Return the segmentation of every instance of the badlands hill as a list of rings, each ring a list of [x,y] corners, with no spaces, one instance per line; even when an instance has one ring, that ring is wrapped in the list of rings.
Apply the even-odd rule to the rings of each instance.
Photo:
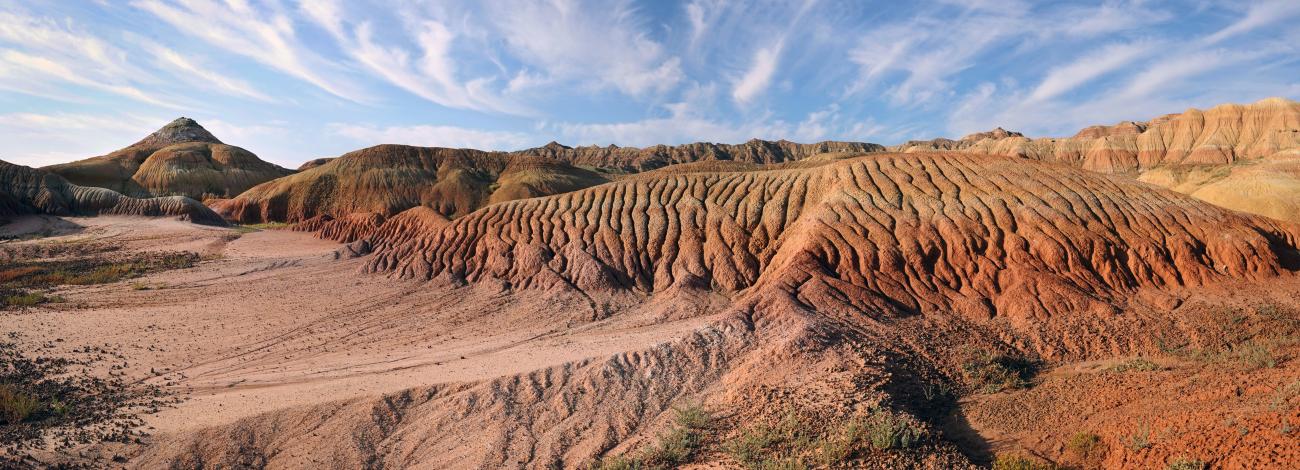
[[[131,196],[164,196],[179,195],[201,200],[211,197],[229,197],[239,194],[257,184],[290,174],[291,171],[262,160],[252,153],[239,147],[224,144],[194,120],[182,117],[175,120],[135,144],[102,156],[43,168],[62,176],[74,184],[106,188]]]
[[[803,144],[782,140],[774,142],[754,139],[742,144],[721,144],[701,142],[676,146],[658,145],[646,148],[620,147],[613,145],[607,147],[589,146],[573,148],[553,142],[541,147],[515,152],[519,154],[543,156],[568,162],[580,166],[610,168],[632,172],[651,170],[675,164],[705,161],[730,161],[759,164],[770,164],[800,160],[814,155],[839,152],[853,152],[858,153],[884,150],[883,146],[871,143],[826,141],[812,144]]]
[[[365,241],[376,249],[365,269],[411,280],[385,280],[397,290],[432,293],[422,310],[366,294],[356,310],[341,312],[337,339],[303,339],[301,352],[274,335],[216,369],[247,367],[255,374],[311,366],[334,371],[312,347],[354,340],[361,330],[373,333],[389,346],[367,359],[411,380],[453,380],[403,389],[389,381],[382,393],[338,395],[339,400],[279,407],[200,429],[170,434],[131,459],[135,466],[237,466],[248,461],[272,467],[583,468],[600,458],[646,455],[671,434],[674,410],[697,402],[716,415],[691,458],[723,468],[761,467],[762,460],[815,462],[857,418],[912,423],[920,433],[904,449],[846,451],[846,468],[967,468],[979,450],[955,451],[960,432],[941,429],[955,393],[975,397],[982,386],[965,365],[967,350],[995,351],[1028,361],[1094,359],[1156,351],[1173,341],[1207,341],[1187,300],[1198,293],[1292,281],[1300,265],[1300,226],[1229,210],[1126,178],[1021,158],[947,152],[820,158],[789,168],[727,166],[727,170],[654,171],[578,191],[493,204],[452,220],[425,206],[391,216]],[[1096,429],[1111,448],[1105,466],[1151,468],[1188,449],[1208,458],[1237,450],[1245,465],[1270,466],[1300,456],[1293,451],[1244,450],[1283,445],[1262,431],[1242,437],[1232,427],[1219,445],[1198,447],[1165,436],[1157,448],[1129,453],[1120,443],[1134,425],[1122,422],[1103,429],[1072,422],[1037,434],[1039,448],[1057,449],[1077,430]],[[480,377],[474,351],[509,354],[531,338],[559,338],[553,349],[526,350],[499,376]],[[503,346],[425,347],[427,341],[458,341],[466,329],[511,333]],[[268,385],[254,383],[225,405],[260,403]],[[770,431],[786,415],[802,419],[792,431]],[[581,351],[576,359],[539,364],[560,351]],[[365,320],[371,310],[392,307],[392,318]],[[420,333],[420,315],[446,326]],[[1005,410],[1002,421],[1039,417]],[[732,446],[769,436],[747,452]],[[1074,401],[1049,403],[1073,411]],[[410,150],[432,158],[438,150]],[[823,445],[795,447],[803,439]]]
[[[1002,130],[969,135],[959,140],[941,139],[914,141],[890,148],[894,151],[909,152],[944,150],[1012,156],[1065,163],[1098,172],[1128,174],[1144,181],[1173,189],[1230,208],[1300,223],[1300,215],[1295,201],[1300,199],[1300,174],[1296,170],[1294,149],[1300,149],[1300,103],[1283,98],[1268,98],[1252,104],[1225,104],[1205,110],[1192,109],[1143,122],[1124,122],[1111,126],[1091,126],[1068,138],[1027,138],[1021,134]]]
[[[41,170],[0,161],[0,216],[8,216],[28,214],[73,215],[101,215],[174,216],[197,223],[215,225],[226,225],[220,217],[198,201],[182,196],[174,196],[140,199],[124,196],[112,190],[74,185],[58,175]]]
[[[261,184],[232,199],[212,201],[213,208],[230,220],[245,223],[272,222],[301,222],[320,217],[315,223],[336,219],[381,219],[413,207],[426,206],[447,217],[461,216],[490,203],[570,191],[606,182],[606,176],[548,158],[464,149],[429,148],[397,145],[381,145],[352,152],[301,172]]]
[[[1063,166],[1010,158],[949,153],[875,154],[798,169],[718,173],[648,174],[576,192],[491,206],[456,220],[433,225],[412,240],[417,246],[382,249],[371,264],[372,270],[425,279],[443,276],[458,280],[497,279],[518,287],[572,285],[584,290],[629,290],[654,293],[680,287],[735,293],[762,286],[798,293],[805,302],[831,305],[843,302],[868,312],[955,314],[977,321],[1003,316],[1022,326],[1060,314],[1104,316],[1124,294],[1140,287],[1193,286],[1228,278],[1253,279],[1299,269],[1297,226],[1236,213],[1117,177],[1101,176]]]

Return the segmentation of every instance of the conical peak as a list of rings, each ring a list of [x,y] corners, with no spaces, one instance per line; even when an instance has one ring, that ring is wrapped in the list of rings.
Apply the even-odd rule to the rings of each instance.
[[[169,123],[134,145],[163,146],[187,142],[223,143],[195,121],[186,117],[180,117]]]

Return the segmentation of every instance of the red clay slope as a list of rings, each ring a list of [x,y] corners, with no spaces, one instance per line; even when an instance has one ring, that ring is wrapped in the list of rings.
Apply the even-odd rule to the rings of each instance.
[[[568,284],[585,291],[629,290],[652,293],[675,287],[701,288],[733,293],[764,285],[791,291],[806,302],[844,301],[869,311],[916,312],[955,312],[974,320],[1006,315],[1015,325],[1059,315],[1112,313],[1112,301],[1140,287],[1195,286],[1230,279],[1259,279],[1297,269],[1297,227],[1219,208],[1170,191],[1068,167],[1013,158],[951,153],[947,154],[879,154],[802,169],[710,174],[646,175],[567,194],[494,205],[444,225],[436,225],[404,246],[383,248],[369,265],[372,271],[393,271],[401,276],[476,281],[493,277],[519,287],[545,287]]]

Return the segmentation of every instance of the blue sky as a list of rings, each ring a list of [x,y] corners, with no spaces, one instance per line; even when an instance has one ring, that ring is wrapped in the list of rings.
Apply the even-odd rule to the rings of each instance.
[[[916,2],[815,0],[781,1],[480,0],[476,1],[236,0],[80,0],[49,2],[0,0],[0,159],[36,166],[102,154],[129,144],[177,116],[192,116],[224,140],[286,166],[379,143],[514,150],[547,143],[639,146],[704,141],[735,143],[750,139],[855,140],[891,144],[915,138],[952,137],[1000,126],[1034,135],[1067,135],[1086,125],[1142,118],[1225,102],[1247,102],[1270,96],[1300,97],[1300,1],[1170,1],[1046,2],[985,0]]]

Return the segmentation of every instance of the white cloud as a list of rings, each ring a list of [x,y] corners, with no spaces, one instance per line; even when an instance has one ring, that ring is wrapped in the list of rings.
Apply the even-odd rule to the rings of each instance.
[[[1050,99],[1074,89],[1081,85],[1126,66],[1152,52],[1154,44],[1141,42],[1137,43],[1120,43],[1108,45],[1083,56],[1070,63],[1052,68],[1044,79],[1032,93],[1031,99],[1040,101]]]
[[[636,121],[611,123],[549,123],[542,130],[558,132],[568,141],[581,145],[602,145],[611,144],[642,147],[660,144],[674,145],[694,142],[741,143],[755,138],[769,140],[787,139],[802,142],[811,142],[831,139],[854,140],[865,139],[884,129],[871,123],[852,122],[842,115],[837,104],[810,113],[801,121],[792,123],[766,116],[748,122],[732,123],[689,114],[675,114],[669,117],[644,119]]]
[[[0,141],[5,142],[3,160],[23,165],[38,167],[100,155],[132,143],[168,121],[164,118],[128,114],[100,115],[65,113],[10,113],[0,115]]]
[[[483,77],[462,82],[457,76],[459,62],[452,56],[457,34],[438,20],[416,16],[414,11],[405,14],[417,50],[413,51],[402,47],[382,45],[376,40],[372,23],[365,21],[352,25],[344,19],[343,6],[335,0],[309,0],[301,3],[300,8],[305,14],[333,36],[344,52],[375,75],[396,86],[431,102],[447,107],[519,115],[530,115],[536,112],[520,104],[506,99],[492,89],[493,77]]]
[[[133,77],[148,77],[152,75],[130,64],[126,52],[95,36],[78,30],[69,22],[62,23],[47,19],[32,17],[0,10],[0,43],[10,47],[0,47],[0,88],[19,92],[69,101],[85,101],[82,97],[58,88],[55,84],[68,84],[103,91],[146,103],[171,108],[183,108],[174,99],[147,91],[128,80]]]
[[[783,43],[779,42],[773,46],[759,49],[755,52],[752,64],[746,73],[735,81],[732,96],[735,101],[742,104],[746,104],[750,102],[758,95],[768,88],[776,71],[778,61],[782,48]]]
[[[634,96],[652,92],[661,93],[674,88],[684,78],[680,60],[667,52],[662,44],[650,38],[638,10],[627,0],[592,1],[586,0],[493,0],[485,2],[487,13],[493,16],[491,23],[516,58],[559,80],[589,84],[599,89],[610,87]]]
[[[1300,15],[1300,2],[1293,0],[1275,0],[1255,3],[1250,6],[1243,18],[1206,37],[1204,41],[1208,44],[1214,44],[1235,36]]]
[[[297,38],[292,19],[276,9],[256,9],[244,1],[185,0],[179,3],[157,0],[134,0],[131,5],[154,15],[183,33],[190,35],[228,52],[250,58],[268,67],[309,83],[333,95],[355,102],[366,102],[367,98],[347,84],[335,77],[336,67],[321,57]]]
[[[189,79],[188,82],[200,87],[211,88],[224,93],[235,96],[240,96],[264,102],[275,102],[273,98],[259,91],[250,83],[235,77],[231,73],[215,70],[203,64],[193,55],[182,54],[172,49],[142,38],[135,38],[136,42],[147,52],[154,57],[159,66],[170,70],[177,75]]]
[[[521,133],[502,131],[491,131],[450,126],[439,126],[427,125],[380,127],[363,124],[334,123],[328,126],[330,131],[366,146],[382,144],[395,144],[455,148],[471,148],[485,150],[514,150],[523,148],[531,141],[528,136]]]

